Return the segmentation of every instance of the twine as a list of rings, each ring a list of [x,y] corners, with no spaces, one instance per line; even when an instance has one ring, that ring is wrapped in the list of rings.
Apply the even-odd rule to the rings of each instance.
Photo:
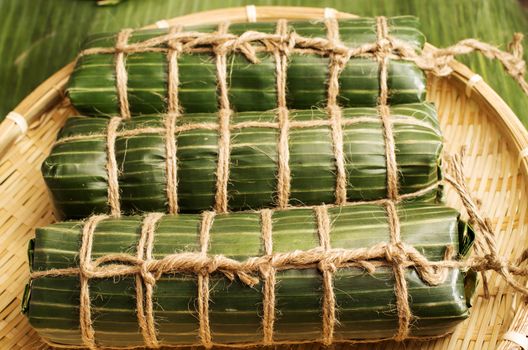
[[[160,213],[150,213],[143,219],[141,236],[137,246],[137,259],[144,262],[141,268],[141,273],[136,274],[136,290],[137,316],[139,325],[142,332],[143,338],[146,345],[151,348],[155,348],[159,347],[159,343],[157,339],[153,309],[153,289],[156,283],[156,277],[146,269],[147,262],[152,260],[152,253],[156,224],[164,215]],[[146,292],[143,291],[143,283],[145,284]]]
[[[181,50],[181,43],[170,40],[168,42],[167,60],[168,66],[167,87],[168,93],[167,100],[167,115],[165,119],[165,126],[166,132],[165,136],[166,146],[166,178],[167,183],[166,190],[168,202],[168,212],[173,214],[178,212],[177,174],[177,166],[176,153],[177,149],[175,135],[175,127],[177,119],[180,114],[180,110],[178,94],[179,78],[179,73],[177,61],[179,53]],[[181,26],[169,28],[169,33],[177,33],[181,31]]]
[[[273,344],[273,339],[275,316],[275,294],[276,274],[276,270],[271,263],[259,269],[264,280],[263,295],[263,317],[262,321],[263,327],[263,345],[269,345]],[[261,228],[263,245],[265,250],[265,255],[271,257],[273,253],[272,228],[272,211],[269,209],[263,209],[261,212]]]
[[[165,150],[166,172],[166,193],[168,201],[168,212],[172,214],[178,213],[178,198],[177,163],[176,154],[177,150],[175,132],[175,125],[178,117],[178,113],[169,113],[165,118]]]
[[[379,63],[379,82],[380,86],[379,103],[379,114],[382,121],[385,150],[387,181],[387,198],[397,201],[399,197],[398,190],[398,173],[396,155],[396,150],[392,122],[390,119],[390,112],[388,104],[389,95],[388,80],[388,73],[389,55],[392,51],[392,45],[388,38],[389,31],[386,17],[376,17],[376,23],[377,43],[378,49],[377,56]],[[394,287],[398,317],[398,330],[394,337],[395,341],[402,341],[409,335],[409,327],[413,316],[409,304],[407,282],[405,278],[405,269],[402,265],[398,255],[391,254],[386,257],[388,261],[393,262],[393,270],[395,282]],[[390,236],[391,242],[394,248],[399,250],[403,249],[400,234],[400,224],[396,209],[393,201],[388,201],[385,206],[388,218]]]
[[[125,58],[127,47],[127,41],[133,31],[130,29],[124,29],[118,33],[116,40],[115,51],[115,70],[116,86],[119,105],[120,114],[123,119],[130,119],[131,116],[128,98],[127,86],[128,82],[128,75],[126,67]]]
[[[227,212],[228,208],[228,187],[229,173],[230,151],[230,129],[229,127],[231,114],[227,83],[227,49],[221,44],[215,47],[217,76],[219,95],[219,121],[218,164],[216,178],[215,210],[219,212]],[[228,23],[221,23],[218,27],[218,35],[224,35],[228,29]]]
[[[336,323],[335,306],[335,296],[333,284],[333,273],[337,270],[335,265],[332,261],[321,260],[318,265],[318,268],[321,272],[323,276],[323,299],[322,303],[323,319],[322,331],[323,335],[322,343],[325,345],[329,345],[333,343],[334,329]],[[324,252],[328,252],[330,249],[330,222],[326,206],[322,205],[314,208],[314,212],[317,224],[317,230],[321,247]]]
[[[282,39],[276,47],[274,53],[276,65],[276,80],[277,88],[278,116],[279,130],[278,153],[277,190],[277,206],[280,208],[286,208],[289,203],[291,180],[291,171],[289,165],[289,146],[288,137],[290,128],[289,111],[288,113],[286,98],[286,88],[287,82],[286,77],[287,71],[288,57],[290,50],[287,39],[287,20],[278,20],[276,32]]]
[[[129,137],[146,134],[151,134],[166,135],[166,127],[141,127],[143,128],[126,129],[115,131],[115,137]],[[282,129],[280,122],[249,121],[236,123],[229,125],[229,130],[239,130],[247,128],[263,128]],[[198,130],[207,130],[218,131],[220,128],[218,123],[212,123],[207,122],[203,123],[186,123],[175,127],[174,131],[176,134],[189,131]],[[313,120],[309,121],[288,121],[288,129],[299,129],[315,127],[331,127],[333,122],[330,120]],[[426,128],[432,128],[431,124],[427,122],[419,120],[409,116],[398,115],[392,117],[391,123],[412,126],[420,126]],[[64,137],[56,141],[56,144],[61,144],[73,141],[103,138],[107,138],[107,133],[90,133],[88,134],[80,134],[72,136]],[[349,119],[343,119],[340,121],[341,127],[364,123],[380,123],[380,118],[364,116],[365,117],[356,117]]]
[[[83,229],[81,247],[79,253],[80,305],[79,309],[81,337],[84,344],[90,349],[98,349],[95,340],[95,331],[93,327],[91,312],[91,303],[89,285],[90,273],[88,272],[91,266],[92,262],[91,256],[93,240],[93,234],[98,223],[99,223],[108,217],[105,215],[97,215],[89,218],[85,223]]]
[[[176,253],[157,259],[152,259],[152,248],[156,224],[165,214],[153,213],[146,216],[143,222],[136,256],[124,253],[111,254],[92,260],[91,255],[93,236],[98,224],[109,217],[105,215],[95,215],[86,220],[83,228],[78,267],[31,272],[31,279],[57,276],[78,275],[80,279],[80,325],[83,344],[90,349],[98,349],[92,323],[89,280],[95,278],[113,278],[127,276],[135,276],[141,279],[145,287],[136,288],[138,320],[146,346],[158,347],[152,303],[152,291],[158,278],[163,274],[194,273],[198,279],[198,309],[200,345],[209,348],[219,344],[213,343],[209,321],[209,274],[218,272],[231,280],[238,278],[244,285],[253,286],[259,283],[259,274],[264,278],[263,297],[264,309],[263,322],[264,338],[260,344],[275,344],[296,343],[273,340],[275,313],[275,272],[288,269],[318,268],[323,274],[323,291],[322,344],[342,342],[333,338],[334,328],[338,321],[335,309],[335,298],[332,282],[332,273],[341,268],[361,268],[372,274],[380,266],[393,266],[395,278],[395,294],[397,302],[398,330],[390,340],[416,339],[408,334],[409,326],[412,320],[406,285],[402,283],[406,269],[414,268],[420,278],[429,285],[433,286],[444,282],[449,269],[473,270],[478,272],[495,271],[512,287],[526,297],[528,290],[512,276],[528,276],[528,268],[522,268],[518,265],[528,259],[528,248],[514,264],[500,256],[497,249],[493,231],[488,220],[482,217],[463,180],[463,168],[460,156],[455,156],[447,162],[446,183],[452,186],[460,198],[470,218],[470,222],[481,237],[474,244],[488,254],[473,256],[464,261],[454,260],[455,254],[453,246],[447,246],[443,261],[430,261],[412,246],[401,241],[399,218],[395,205],[405,198],[402,198],[349,203],[354,206],[369,203],[384,206],[386,211],[390,237],[390,243],[381,242],[370,247],[351,249],[331,249],[330,240],[331,226],[327,209],[336,205],[313,206],[320,246],[309,250],[273,253],[272,232],[272,215],[274,210],[266,209],[260,211],[262,240],[265,254],[242,261],[234,260],[224,255],[207,255],[214,212],[203,212],[200,228],[200,251]],[[386,340],[343,340],[351,344]],[[256,345],[252,343],[239,346]]]
[[[120,198],[118,176],[119,178],[119,173],[116,157],[115,147],[116,139],[118,134],[117,130],[121,122],[121,118],[117,117],[113,117],[109,122],[106,136],[107,140],[106,144],[107,160],[106,169],[107,167],[108,183],[108,203],[112,216],[118,217],[121,215]]]
[[[405,277],[405,268],[402,266],[401,255],[394,251],[386,250],[387,255],[386,257],[387,261],[393,263],[393,270],[395,282],[394,288],[398,318],[399,323],[397,332],[394,337],[396,341],[402,341],[408,336],[410,323],[413,316],[410,309],[408,298],[408,292],[407,283]],[[403,243],[401,242],[400,229],[400,224],[395,205],[393,201],[386,201],[385,208],[387,213],[391,243],[390,249],[400,250],[404,251]]]
[[[327,108],[331,121],[333,150],[335,159],[336,169],[336,183],[335,196],[337,204],[344,204],[347,200],[347,178],[345,170],[345,161],[343,151],[343,130],[341,121],[342,113],[337,102],[337,97],[339,94],[339,76],[346,64],[349,58],[347,56],[336,54],[330,54],[329,73],[327,103]],[[335,45],[340,45],[338,21],[334,18],[330,18],[325,21],[327,29],[327,39]]]
[[[390,112],[388,104],[389,93],[388,82],[388,63],[389,55],[392,50],[392,44],[389,40],[388,27],[386,17],[378,17],[376,20],[377,44],[378,47],[377,56],[379,63],[379,82],[380,86],[379,105],[378,107],[383,126],[383,133],[385,145],[385,150],[387,173],[387,194],[388,198],[397,200],[398,196],[398,174],[396,158],[395,145],[392,123],[390,119]]]
[[[198,272],[198,302],[199,328],[199,335],[203,346],[207,349],[212,348],[213,344],[211,338],[211,333],[209,319],[209,274],[213,271],[209,271],[214,267],[212,263],[207,265],[203,265]],[[200,227],[200,257],[203,259],[207,259],[207,251],[209,246],[210,232],[215,214],[216,213],[207,211],[202,213],[202,221]]]

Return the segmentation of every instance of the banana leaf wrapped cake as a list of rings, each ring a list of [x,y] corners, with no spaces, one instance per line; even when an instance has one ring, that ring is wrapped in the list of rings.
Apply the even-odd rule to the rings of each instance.
[[[118,34],[99,34],[91,37],[85,44],[71,78],[67,92],[72,103],[81,114],[106,116],[120,113],[124,116],[171,112],[195,113],[214,112],[219,109],[230,109],[241,112],[269,110],[280,106],[292,109],[307,109],[326,106],[329,85],[337,78],[335,102],[344,107],[377,106],[381,88],[380,73],[381,66],[377,56],[368,53],[382,38],[375,18],[360,18],[316,22],[236,23],[228,25],[176,28],[134,31],[126,30]],[[415,64],[389,56],[386,65],[390,104],[423,102],[425,97],[425,76]],[[404,43],[410,48],[420,52],[426,38],[418,29],[418,19],[408,16],[386,18],[386,34]],[[348,57],[347,50],[359,48],[366,53]]]
[[[102,118],[73,117],[68,120],[49,156],[42,165],[43,176],[53,195],[56,206],[65,218],[83,218],[93,213],[182,212],[195,212],[212,209],[219,211],[322,204],[387,198],[387,168],[385,131],[377,108],[344,108],[338,129],[326,110],[290,111],[288,119],[281,121],[277,111],[236,113],[227,121],[217,114],[186,114],[177,118],[153,116],[139,116],[130,121]],[[393,131],[400,195],[423,191],[419,199],[432,203],[441,197],[441,187],[436,185],[441,178],[440,163],[442,139],[434,106],[427,104],[409,104],[390,107],[390,127]]]
[[[474,238],[471,228],[461,221],[456,210],[437,204],[413,203],[395,205],[389,200],[375,204],[352,205],[220,214],[213,213],[168,215],[158,213],[116,219],[105,216],[94,216],[83,222],[75,221],[58,223],[39,229],[30,247],[30,260],[33,278],[24,299],[24,310],[31,324],[46,341],[58,345],[102,347],[168,346],[225,344],[240,345],[319,341],[324,343],[414,337],[433,337],[447,333],[467,316],[472,279],[456,268],[434,268],[434,262],[461,259],[468,251]]]

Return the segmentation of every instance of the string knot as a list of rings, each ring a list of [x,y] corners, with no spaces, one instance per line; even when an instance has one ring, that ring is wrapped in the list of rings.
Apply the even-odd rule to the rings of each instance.
[[[256,50],[249,42],[253,40],[258,33],[250,31],[246,31],[241,35],[225,42],[217,46],[216,50],[217,54],[226,54],[231,51],[234,52],[238,51],[242,53],[251,63],[256,64],[260,63],[260,61],[256,55]]]
[[[333,273],[334,273],[338,270],[337,269],[334,263],[331,261],[327,259],[322,259],[324,260],[319,261],[317,265],[318,270],[319,270],[322,272],[327,271]]]
[[[156,283],[156,278],[153,273],[152,274],[149,270],[149,265],[150,267],[149,261],[143,261],[145,262],[141,263],[140,269],[140,273],[143,280],[146,284],[155,285]]]
[[[338,53],[334,55],[333,60],[340,70],[345,66],[349,59],[349,58],[346,54]]]
[[[384,57],[391,53],[393,49],[393,45],[392,41],[387,38],[380,38],[377,42],[377,52]]]
[[[213,50],[215,54],[219,56],[226,55],[228,51],[228,49],[226,45],[217,45]]]
[[[402,243],[398,242],[399,243],[391,244],[387,244],[384,249],[385,251],[385,258],[388,263],[402,264],[407,258],[407,255],[404,247]]]
[[[508,266],[508,264],[506,260],[502,257],[497,256],[492,254],[486,254],[484,258],[485,258],[486,264],[489,269],[497,271],[500,271]]]
[[[126,28],[119,32],[116,39],[115,49],[116,53],[125,53],[128,47],[127,43],[128,39],[132,32],[132,29],[128,28]]]
[[[203,260],[203,263],[201,268],[200,269],[200,273],[205,276],[206,275],[210,274],[218,270],[219,264],[221,257],[217,256],[213,256],[212,258],[207,258]]]
[[[171,40],[168,43],[168,47],[173,51],[178,54],[181,53],[183,49],[183,45],[181,41],[177,41]]]
[[[272,272],[273,267],[272,264],[271,260],[271,256],[268,256],[267,259],[268,260],[263,263],[259,264],[259,271],[264,278],[268,278]]]
[[[84,263],[79,265],[79,270],[81,275],[85,278],[91,278],[94,273],[94,264],[90,261],[85,261]]]
[[[295,45],[295,40],[292,36],[285,34],[279,36],[279,41],[277,47],[278,50],[283,54],[287,56],[291,53],[289,52],[295,47],[291,44]]]
[[[177,36],[180,35],[182,28],[181,26],[174,26],[169,28],[169,38],[167,42],[167,47],[177,55],[182,52],[183,48],[183,44],[181,40],[177,40]]]

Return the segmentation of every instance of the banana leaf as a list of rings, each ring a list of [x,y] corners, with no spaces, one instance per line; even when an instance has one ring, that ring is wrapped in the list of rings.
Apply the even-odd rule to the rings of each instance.
[[[335,340],[387,338],[393,336],[398,325],[394,293],[394,275],[390,266],[379,266],[370,274],[361,268],[344,266],[334,273],[335,309],[338,321],[334,334]],[[320,272],[310,264],[302,268],[290,267],[276,271],[274,342],[321,340],[322,277]],[[210,277],[209,318],[213,343],[259,343],[262,339],[262,316],[263,280],[251,288],[237,279],[231,280],[214,271]],[[81,345],[79,325],[79,280],[76,275],[33,278],[24,299],[23,309],[32,325],[40,335],[49,341],[70,345]],[[405,274],[409,290],[408,298],[413,316],[411,336],[434,336],[448,332],[469,315],[468,303],[470,296],[465,294],[465,274],[457,269],[449,269],[445,281],[433,287],[424,282],[414,268],[407,268]],[[468,252],[474,238],[471,228],[461,221],[456,210],[438,204],[408,203],[397,207],[396,212],[400,219],[402,241],[413,246],[430,261],[443,261],[446,247],[451,244],[459,259]],[[119,278],[90,279],[92,318],[97,345],[114,347],[141,346],[143,342],[137,321],[134,276],[123,276]],[[161,275],[154,289],[153,304],[158,338],[162,345],[183,345],[198,344],[197,277],[192,273],[179,271]],[[330,248],[350,250],[390,241],[385,206],[364,204],[327,207],[330,223]],[[213,219],[208,250],[209,256],[220,255],[240,261],[265,255],[261,231],[261,215],[258,211],[219,214]],[[30,246],[30,263],[34,271],[44,271],[49,269],[77,267],[82,228],[82,221],[56,223],[37,230],[36,237]],[[316,219],[312,207],[271,212],[273,254],[310,250],[319,247]],[[172,253],[200,252],[200,214],[180,214],[161,217],[155,229],[152,259],[160,259]],[[102,220],[96,228],[93,237],[92,259],[115,253],[135,255],[141,229],[141,216]]]
[[[65,218],[82,218],[94,213],[109,213],[106,132],[109,118],[71,117],[61,131],[56,144],[42,166],[43,176],[53,196],[56,207]],[[124,214],[155,211],[168,212],[165,127],[164,120],[158,116],[140,116],[120,124],[115,145],[121,208]],[[293,123],[329,121],[329,114],[323,110],[291,111],[289,116],[291,127],[289,131],[289,164],[291,175],[290,205],[311,205],[336,202],[336,162],[333,149],[331,125],[295,127]],[[278,128],[249,126],[231,129],[228,192],[228,209],[237,210],[277,206],[278,141],[280,132]],[[391,107],[400,185],[400,194],[412,193],[434,185],[441,178],[440,161],[442,138],[434,106],[429,104],[410,104]],[[342,115],[344,164],[347,182],[347,197],[349,201],[382,199],[387,197],[387,177],[383,128],[375,108],[344,108]],[[180,212],[197,212],[214,208],[219,142],[219,130],[196,129],[176,132],[177,184],[178,201]],[[231,126],[246,122],[277,122],[275,111],[237,113],[231,117]],[[218,114],[186,114],[178,119],[176,127],[197,123],[218,125]],[[433,188],[420,198],[426,201],[435,201],[441,198],[441,188]],[[162,132],[143,132],[137,135],[125,135],[127,131],[149,127]]]
[[[227,58],[227,79],[230,108],[236,111],[256,111],[269,110],[277,107],[276,65],[273,53],[260,52],[256,55],[261,62],[253,64],[241,53],[230,53]],[[70,80],[67,93],[72,103],[81,114],[104,116],[118,114],[119,108],[116,87],[114,54],[91,54],[80,57]],[[131,115],[167,112],[167,88],[168,70],[166,53],[160,52],[129,53],[126,57],[126,67],[128,79],[127,93]],[[218,110],[218,87],[215,56],[208,52],[181,53],[178,59],[179,84],[178,98],[181,109],[186,113],[214,112]],[[330,59],[327,55],[293,52],[290,56],[286,75],[287,107],[293,109],[307,109],[324,106],[327,98],[326,91]],[[379,63],[375,58],[351,58],[339,77],[340,90],[338,100],[343,107],[376,106],[379,94]],[[425,78],[423,72],[410,62],[391,60],[388,69],[388,83],[391,104],[423,102],[425,96]],[[339,20],[341,42],[348,47],[355,47],[376,41],[376,27],[374,18]],[[417,50],[421,49],[426,39],[418,29],[419,22],[415,17],[402,16],[389,18],[390,34],[413,45]],[[292,22],[289,29],[304,37],[327,37],[324,22]],[[277,23],[240,23],[229,26],[230,33],[239,35],[249,30],[275,34]],[[83,49],[115,46],[116,34],[103,33],[90,36],[84,44]],[[167,33],[168,29],[134,31],[128,43],[134,43]],[[217,26],[187,27],[183,30],[211,33],[217,31]],[[257,41],[254,46],[264,47]]]

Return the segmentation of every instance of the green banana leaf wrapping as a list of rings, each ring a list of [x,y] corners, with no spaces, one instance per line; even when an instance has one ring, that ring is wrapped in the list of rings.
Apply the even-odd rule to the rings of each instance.
[[[71,117],[60,133],[56,144],[42,166],[43,176],[52,194],[57,208],[67,218],[82,218],[94,213],[109,213],[108,198],[107,150],[105,131],[109,122],[108,118]],[[121,211],[126,214],[157,211],[167,212],[167,161],[164,120],[156,116],[140,116],[119,125],[115,146],[120,194]],[[289,135],[289,165],[291,173],[289,204],[294,206],[335,203],[336,166],[330,125],[295,127],[296,122],[324,122],[329,120],[329,114],[322,110],[291,111]],[[279,129],[270,127],[231,128],[228,193],[228,209],[234,210],[276,207],[277,191],[278,149]],[[440,163],[442,139],[434,106],[427,104],[396,105],[390,108],[395,141],[400,193],[406,194],[432,187],[441,178]],[[342,115],[344,164],[346,172],[348,201],[381,199],[387,197],[387,177],[383,128],[376,108],[345,108]],[[180,212],[197,212],[214,208],[219,148],[219,130],[194,129],[176,133],[177,193]],[[277,122],[275,111],[237,113],[230,118],[231,126],[247,122]],[[177,119],[176,127],[197,123],[218,125],[218,116],[214,114],[187,114]],[[441,187],[435,187],[423,194],[420,199],[434,202],[441,197]],[[122,135],[128,131],[146,127],[161,128],[162,132]]]
[[[334,332],[334,340],[391,338],[398,326],[394,292],[394,275],[391,266],[380,265],[371,274],[358,267],[339,267],[333,275],[337,323]],[[312,264],[301,268],[294,266],[276,271],[274,342],[316,341],[322,338],[322,275]],[[262,322],[263,280],[251,287],[236,279],[230,280],[218,272],[213,272],[209,281],[209,319],[213,344],[261,343],[263,335]],[[60,344],[81,345],[79,325],[79,280],[77,275],[33,278],[24,300],[23,308],[33,327],[47,340]],[[409,290],[408,298],[413,316],[410,336],[433,336],[446,333],[468,316],[468,301],[471,295],[464,295],[465,274],[457,269],[449,269],[445,281],[435,286],[426,284],[414,268],[407,268],[405,274]],[[459,259],[468,252],[474,237],[472,229],[460,220],[458,211],[438,204],[408,203],[395,207],[400,220],[402,241],[413,246],[430,261],[443,261],[447,245],[453,246]],[[134,276],[124,276],[119,278],[94,278],[89,281],[92,316],[96,342],[101,346],[121,347],[143,345],[143,339],[137,322]],[[197,277],[194,273],[179,272],[161,275],[154,289],[154,316],[158,338],[162,345],[198,344]],[[364,204],[328,207],[330,248],[347,250],[373,246],[381,242],[390,242],[386,208],[382,205]],[[255,212],[219,214],[213,218],[207,255],[220,255],[240,261],[265,255],[261,224],[261,213]],[[78,267],[82,222],[74,221],[57,223],[37,230],[35,239],[30,248],[30,261],[33,271]],[[315,211],[308,207],[271,212],[272,254],[313,250],[320,246]],[[152,259],[161,259],[169,254],[200,251],[200,215],[196,214],[164,215],[155,227]],[[114,253],[135,255],[141,229],[141,216],[102,220],[97,226],[93,234],[92,260]]]
[[[260,50],[256,53],[260,62],[252,63],[241,53],[229,53],[227,59],[227,80],[230,108],[236,111],[257,111],[274,109],[278,106],[277,97],[276,64],[274,54]],[[72,103],[81,114],[102,116],[115,115],[119,112],[119,106],[116,87],[115,54],[102,53],[82,55],[79,59],[70,80],[67,93]],[[167,113],[168,79],[167,53],[163,52],[134,52],[126,55],[127,93],[131,115]],[[190,52],[182,52],[177,59],[179,82],[177,90],[179,105],[184,113],[214,112],[218,110],[217,68],[214,55],[205,44]],[[291,109],[308,109],[326,105],[330,58],[327,54],[293,51],[289,55],[286,75],[287,107]],[[337,101],[342,107],[377,106],[380,87],[379,80],[379,64],[376,59],[367,57],[352,57],[340,74],[339,81],[340,89]],[[389,60],[387,85],[390,93],[389,104],[423,102],[425,97],[425,78],[423,72],[411,62]],[[341,43],[352,48],[376,42],[376,21],[372,18],[338,20]],[[388,18],[389,34],[398,39],[404,41],[419,50],[424,46],[425,36],[418,30],[419,22],[414,16]],[[303,37],[314,38],[327,36],[324,22],[291,22],[288,29]],[[256,31],[264,33],[275,33],[277,23],[238,23],[229,25],[229,33],[239,35],[247,31]],[[116,34],[106,34],[93,35],[85,43],[83,49],[98,48],[113,48],[116,44]],[[132,44],[167,33],[168,29],[134,31],[128,41]],[[217,26],[185,27],[184,31],[215,33]],[[265,45],[257,41],[251,44],[261,50]]]

